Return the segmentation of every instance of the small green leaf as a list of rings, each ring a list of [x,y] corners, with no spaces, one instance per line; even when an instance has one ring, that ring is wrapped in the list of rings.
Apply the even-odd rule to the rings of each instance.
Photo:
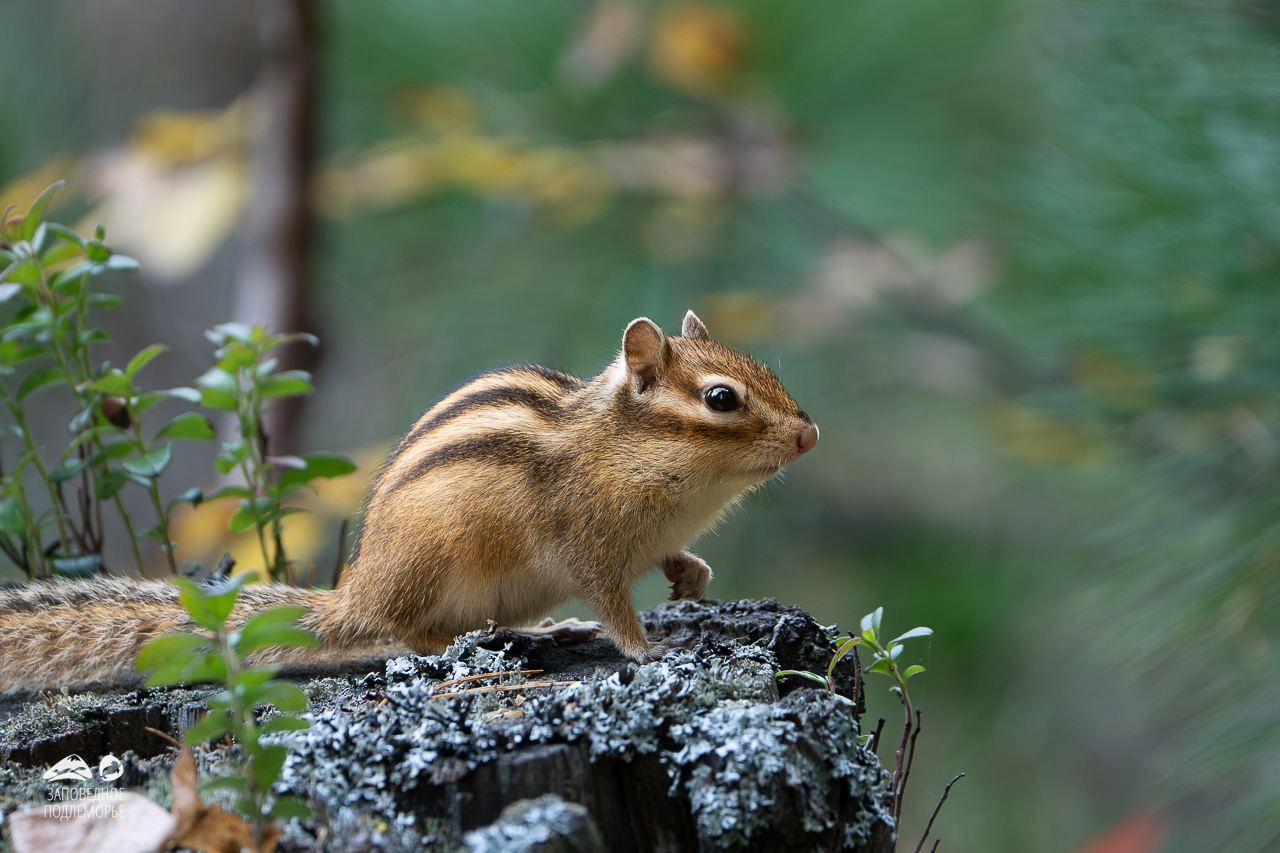
[[[904,681],[908,680],[915,675],[926,672],[926,668],[923,666],[918,664],[914,664],[904,669],[903,676]]]
[[[893,665],[892,661],[886,658],[878,658],[866,671],[875,673],[888,674],[892,671]]]
[[[271,718],[258,727],[261,734],[269,734],[290,731],[301,731],[309,729],[310,725],[306,720],[293,716],[283,714]]]
[[[232,497],[244,499],[250,497],[251,494],[247,487],[239,485],[229,484],[231,485],[225,485],[204,496],[204,502],[210,502],[216,500]]]
[[[841,659],[851,651],[861,642],[861,638],[857,637],[851,637],[846,639],[834,653],[827,670],[827,678],[831,677],[835,668]]]
[[[17,497],[10,495],[0,496],[0,532],[11,533],[26,533],[26,523],[21,504]]]
[[[274,707],[283,712],[303,712],[307,706],[307,697],[294,683],[282,682],[270,682],[263,691],[261,701]]]
[[[237,400],[235,394],[212,388],[206,388],[201,390],[200,403],[204,407],[220,411],[233,412],[237,410]]]
[[[60,371],[55,365],[47,365],[37,369],[27,376],[21,384],[17,393],[17,398],[20,403],[32,394],[40,390],[66,381]]]
[[[204,492],[198,487],[192,487],[171,500],[169,506],[172,506],[178,503],[188,503],[194,507],[199,505],[204,502]]]
[[[168,438],[186,440],[212,440],[215,436],[215,430],[210,420],[206,417],[194,412],[187,412],[176,417],[163,427],[156,434],[156,438]]]
[[[292,796],[283,795],[277,797],[269,810],[269,816],[276,819],[286,820],[291,819],[306,819],[312,816],[312,811],[306,802],[300,798]]]
[[[303,456],[306,464],[302,469],[288,468],[280,475],[279,485],[283,488],[308,483],[315,479],[326,478],[334,478],[347,475],[356,471],[357,467],[353,461],[342,455],[327,453],[310,453]]]
[[[130,377],[118,369],[113,368],[100,378],[90,383],[89,388],[109,396],[126,397],[132,397],[134,389]]]
[[[252,328],[246,324],[235,322],[228,322],[217,325],[212,329],[205,332],[205,336],[214,343],[220,346],[231,340],[235,340],[243,342],[249,342],[252,336]]]
[[[208,605],[208,597],[203,589],[195,582],[185,578],[175,578],[173,582],[179,589],[180,601],[186,611],[197,623],[210,630],[215,631],[221,629],[225,621],[225,617],[219,619]]]
[[[199,745],[227,734],[230,730],[230,723],[225,713],[206,713],[201,719],[187,730],[183,737],[183,741],[189,745]]]
[[[147,642],[140,650],[137,656],[135,665],[138,672],[150,672],[175,661],[189,659],[210,648],[210,641],[206,638],[191,632],[171,632],[155,638]]]
[[[102,557],[96,554],[73,557],[61,557],[51,560],[50,564],[55,575],[70,578],[83,578],[92,576],[98,573],[102,565]]]
[[[126,459],[122,463],[125,470],[138,477],[153,478],[159,477],[172,461],[172,445],[166,444],[156,450]]]
[[[49,472],[49,480],[53,483],[60,483],[69,480],[83,472],[89,465],[91,460],[87,459],[78,459],[74,460],[69,460],[59,467]]]
[[[250,773],[260,789],[269,790],[278,778],[287,757],[287,750],[283,745],[271,744],[260,748],[256,753],[250,757]]]
[[[264,610],[247,620],[241,631],[242,635],[262,628],[284,626],[294,623],[303,616],[310,612],[310,608],[300,605],[283,605]]]
[[[129,480],[121,471],[110,470],[95,478],[94,487],[95,497],[101,501],[106,501],[115,497]]]
[[[64,225],[50,222],[48,226],[49,231],[64,241],[81,249],[85,246],[86,240],[72,229]]]
[[[232,611],[237,600],[241,589],[248,580],[248,576],[240,576],[222,584],[218,588],[204,592],[204,602],[208,612],[217,622],[217,627],[207,626],[214,630],[220,629],[226,622]]]
[[[133,357],[128,363],[124,371],[125,375],[131,379],[144,367],[157,357],[167,351],[168,347],[158,344],[154,344],[145,348]]]
[[[314,634],[297,627],[285,626],[267,626],[253,631],[243,630],[236,645],[236,650],[240,655],[245,656],[265,648],[311,648],[319,646],[319,641]]]
[[[820,675],[816,673],[808,671],[786,670],[782,670],[775,673],[775,677],[780,679],[789,676],[801,677],[827,687],[828,685],[825,679]]]
[[[55,193],[66,185],[66,181],[58,181],[45,189],[30,207],[22,223],[21,238],[29,241],[35,234],[38,227],[43,221],[45,211]]]
[[[921,626],[912,629],[902,634],[890,641],[891,644],[899,643],[905,640],[914,638],[931,636],[934,632],[931,628]]]
[[[90,459],[90,464],[97,464],[117,460],[129,455],[133,452],[135,446],[130,440],[121,440],[108,444],[104,444]]]
[[[239,533],[247,530],[257,525],[259,514],[254,502],[245,500],[228,521],[228,531],[234,533]]]
[[[259,394],[263,397],[273,397],[292,396],[310,394],[314,390],[309,372],[298,370],[292,370],[279,373],[262,380],[258,387]]]
[[[184,400],[192,404],[199,404],[201,401],[201,394],[197,389],[188,387],[177,387],[158,392],[173,398]]]
[[[201,783],[201,789],[206,792],[229,789],[235,791],[242,792],[246,789],[247,783],[245,779],[237,774],[212,778]]]

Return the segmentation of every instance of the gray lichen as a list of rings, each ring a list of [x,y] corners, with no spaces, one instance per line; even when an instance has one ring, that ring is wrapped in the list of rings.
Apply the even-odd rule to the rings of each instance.
[[[307,797],[315,818],[289,823],[284,849],[310,849],[323,832],[326,849],[458,849],[497,844],[510,827],[536,818],[548,827],[557,813],[549,802],[502,828],[504,806],[550,793],[586,809],[604,834],[635,831],[647,818],[661,838],[647,839],[651,846],[770,847],[782,843],[801,849],[885,849],[894,829],[888,806],[887,775],[875,757],[858,746],[858,720],[848,704],[823,691],[780,687],[773,673],[780,668],[818,668],[830,654],[829,633],[801,611],[769,602],[673,603],[646,614],[651,632],[686,637],[688,649],[640,667],[628,663],[603,639],[558,648],[505,632],[477,632],[460,638],[441,656],[395,658],[370,675],[313,679],[303,685],[312,700],[310,730],[276,736],[291,749],[279,790]],[[167,718],[190,709],[196,694],[142,691],[128,701],[162,707]],[[162,758],[130,762],[138,787],[163,788]],[[856,673],[850,660],[837,671],[837,684],[855,690]],[[226,759],[217,748],[202,759],[210,771]],[[441,688],[443,682],[485,677]]]
[[[569,803],[555,795],[547,794],[531,800],[521,800],[504,809],[499,819],[489,826],[467,833],[463,842],[471,853],[602,853],[606,849],[598,828],[585,808],[579,804]]]

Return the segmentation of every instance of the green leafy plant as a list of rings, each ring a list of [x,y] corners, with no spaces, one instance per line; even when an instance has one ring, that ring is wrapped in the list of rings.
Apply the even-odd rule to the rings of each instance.
[[[94,362],[93,347],[110,338],[91,324],[93,311],[118,306],[118,296],[93,291],[91,280],[110,271],[137,269],[136,261],[107,247],[101,227],[91,240],[43,217],[60,183],[48,188],[21,217],[10,206],[0,218],[0,262],[7,264],[0,276],[0,304],[6,313],[0,343],[0,398],[12,421],[4,431],[21,443],[17,464],[0,479],[0,548],[33,579],[57,574],[75,576],[104,571],[102,503],[113,503],[121,516],[139,571],[143,565],[138,533],[119,493],[129,481],[148,490],[158,523],[141,535],[157,538],[165,548],[171,570],[176,572],[168,530],[168,508],[161,500],[156,481],[171,459],[166,437],[196,437],[192,420],[169,425],[149,440],[144,437],[141,414],[166,398],[196,399],[192,390],[143,391],[134,384],[135,375],[165,348],[154,346],[143,349],[122,370]],[[46,462],[29,428],[26,407],[33,394],[59,386],[71,392],[76,408],[68,427],[71,438],[53,466]],[[48,498],[48,507],[38,511],[22,478],[33,467]],[[45,527],[53,528],[55,542],[45,544]],[[64,493],[75,485],[71,499]]]
[[[344,476],[357,468],[351,460],[335,454],[313,453],[302,456],[272,456],[269,451],[269,437],[264,428],[264,412],[274,400],[308,394],[314,391],[309,373],[299,370],[278,370],[277,350],[296,341],[316,345],[318,339],[305,333],[275,334],[262,327],[225,322],[205,333],[217,346],[216,364],[196,381],[203,406],[234,414],[239,432],[238,440],[226,444],[214,464],[223,475],[239,470],[246,484],[227,486],[209,497],[240,497],[241,505],[228,522],[232,533],[255,529],[265,568],[273,579],[290,580],[290,565],[282,540],[282,519],[301,508],[284,503],[290,495],[307,487],[316,479]]]
[[[890,691],[897,696],[904,713],[904,723],[891,780],[891,787],[894,794],[893,811],[895,818],[900,818],[903,799],[914,755],[915,742],[920,730],[921,713],[913,706],[908,687],[909,679],[926,671],[924,666],[916,663],[900,668],[899,661],[908,640],[932,636],[933,630],[923,626],[910,629],[886,642],[881,639],[884,607],[878,608],[861,618],[859,634],[838,636],[833,640],[834,650],[824,675],[806,670],[782,670],[776,673],[777,678],[800,677],[822,685],[846,703],[853,704],[850,700],[836,692],[834,674],[837,664],[860,645],[869,651],[871,659],[864,672],[883,675],[892,681]],[[880,728],[875,733],[862,736],[862,744],[874,751],[878,745]]]
[[[138,375],[167,348],[159,344],[148,345],[120,367],[93,359],[93,347],[110,339],[91,323],[93,311],[119,306],[120,297],[92,290],[90,281],[110,271],[136,269],[137,263],[107,247],[101,227],[91,240],[43,217],[60,183],[48,188],[22,216],[8,208],[0,218],[0,401],[10,418],[0,428],[0,438],[17,442],[11,466],[0,456],[0,550],[31,579],[105,573],[103,504],[112,504],[120,516],[138,572],[146,570],[140,541],[150,538],[159,542],[171,573],[179,573],[170,521],[176,504],[235,497],[242,503],[228,524],[232,533],[255,529],[266,571],[273,579],[291,579],[291,564],[283,546],[282,519],[304,509],[288,499],[318,479],[349,475],[357,466],[335,453],[271,456],[262,417],[273,401],[312,392],[311,376],[302,371],[278,369],[277,351],[293,342],[317,343],[309,334],[275,334],[262,327],[227,322],[206,333],[217,346],[217,364],[197,380],[197,388],[145,389],[138,384]],[[158,481],[174,460],[174,442],[214,440],[216,428],[206,415],[186,409],[154,429],[148,429],[156,406],[170,400],[234,414],[238,439],[225,445],[215,464],[220,475],[237,474],[245,479],[208,493],[193,487],[166,501]],[[49,460],[28,426],[28,407],[35,394],[61,388],[75,404],[66,446]],[[130,483],[145,490],[156,520],[140,531],[121,496]]]
[[[211,591],[185,578],[175,578],[184,610],[202,630],[172,632],[149,641],[138,653],[137,670],[148,673],[147,686],[216,682],[224,688],[208,700],[209,711],[183,736],[187,744],[195,745],[230,735],[238,747],[239,771],[207,782],[206,789],[220,788],[234,791],[237,809],[248,818],[260,849],[271,820],[310,816],[310,809],[301,798],[273,794],[271,789],[280,776],[288,752],[284,745],[263,743],[262,736],[281,732],[304,730],[310,725],[296,714],[306,709],[307,697],[294,683],[275,679],[276,667],[248,665],[248,656],[267,649],[317,646],[316,636],[296,626],[296,620],[306,613],[306,607],[284,606],[260,611],[235,629],[231,618],[244,581],[244,576]],[[269,705],[281,713],[259,722],[258,708]]]

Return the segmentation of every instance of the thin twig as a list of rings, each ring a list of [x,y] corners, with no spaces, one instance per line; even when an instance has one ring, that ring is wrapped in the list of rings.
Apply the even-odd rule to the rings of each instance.
[[[922,726],[922,711],[918,709],[915,712],[915,727],[911,737],[905,766],[902,778],[896,794],[896,808],[895,817],[900,819],[902,811],[902,804],[904,799],[913,762],[916,745]]]
[[[901,739],[895,755],[895,767],[892,777],[892,788],[894,792],[894,813],[895,819],[899,814],[898,806],[902,791],[901,784],[906,758],[906,752],[913,727],[913,710],[908,698],[905,693],[900,693],[904,714],[904,725]]]
[[[937,850],[940,843],[940,839],[935,839],[934,843],[931,848],[930,853],[936,853]]]
[[[170,743],[176,748],[181,749],[183,745],[170,734],[155,728],[145,725],[144,730],[162,738]]]
[[[868,747],[872,753],[877,752],[885,722],[885,718],[879,718],[877,725],[869,742]]]
[[[934,822],[947,798],[953,785],[967,774],[960,772],[947,783],[942,794],[934,808],[920,840],[916,845],[914,853],[920,853],[920,852],[932,829]],[[939,840],[935,840],[934,848],[935,850]]]
[[[530,689],[539,689],[551,687],[576,686],[582,684],[583,680],[549,681],[534,681],[509,685],[497,685],[476,687],[452,693],[433,693],[430,698],[455,698],[467,695],[514,691]]]
[[[475,674],[439,683],[433,687],[432,692],[437,693],[442,691],[450,687],[469,682],[512,674],[518,674],[525,675],[541,673],[545,671],[541,669],[526,669],[514,671],[498,671]]]

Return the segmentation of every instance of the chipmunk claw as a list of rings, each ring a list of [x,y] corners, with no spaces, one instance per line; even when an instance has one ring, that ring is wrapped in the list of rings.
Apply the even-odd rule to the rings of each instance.
[[[692,644],[692,639],[687,637],[667,637],[657,642],[653,643],[647,648],[628,655],[629,659],[638,664],[651,663],[662,659],[673,652],[688,649]]]
[[[701,600],[713,575],[709,565],[699,557],[686,550],[677,554],[664,558],[662,565],[663,573],[671,583],[670,600]]]

